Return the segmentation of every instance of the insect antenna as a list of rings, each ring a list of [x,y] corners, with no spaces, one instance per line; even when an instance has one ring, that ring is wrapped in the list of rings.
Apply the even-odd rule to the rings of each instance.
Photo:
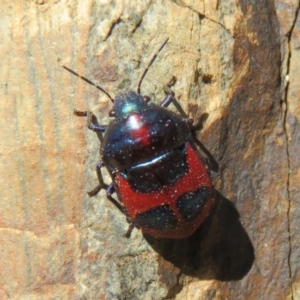
[[[167,38],[152,58],[148,65],[144,71],[141,77],[138,85],[137,92],[138,94],[142,94],[140,92],[142,82],[144,78],[148,71],[148,70],[155,60],[158,54],[163,48],[169,39],[170,38]]]
[[[109,94],[109,93],[99,86],[94,83],[88,79],[80,75],[74,71],[65,66],[61,66],[65,69],[74,75],[80,78],[89,84],[95,87],[99,90],[106,94],[110,99],[113,103],[114,101],[114,100]]]

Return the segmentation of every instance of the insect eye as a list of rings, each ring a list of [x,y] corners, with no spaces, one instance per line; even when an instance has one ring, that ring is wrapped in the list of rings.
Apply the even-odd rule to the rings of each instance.
[[[149,96],[143,96],[143,99],[145,103],[147,103],[151,100]]]
[[[109,117],[115,117],[116,113],[114,110],[110,110],[112,111],[109,111]]]

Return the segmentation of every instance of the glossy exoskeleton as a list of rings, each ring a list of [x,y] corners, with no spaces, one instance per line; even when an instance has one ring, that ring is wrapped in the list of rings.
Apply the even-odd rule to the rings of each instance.
[[[169,238],[183,238],[192,234],[208,215],[213,203],[213,186],[211,180],[209,168],[209,160],[202,159],[198,152],[197,145],[209,157],[212,167],[217,170],[217,165],[209,153],[196,137],[196,129],[177,101],[169,85],[164,87],[166,95],[160,105],[149,104],[150,97],[140,95],[140,87],[143,79],[158,53],[166,45],[166,40],[149,63],[140,80],[137,92],[131,91],[117,95],[114,99],[103,89],[68,68],[64,67],[72,73],[82,78],[102,91],[110,98],[114,105],[109,115],[112,119],[108,125],[100,125],[92,120],[96,117],[90,112],[75,111],[76,116],[88,116],[88,128],[96,132],[104,133],[103,141],[101,145],[101,159],[96,168],[99,181],[99,185],[88,194],[91,196],[96,195],[101,189],[105,189],[107,197],[125,216],[130,225],[125,236],[129,237],[131,232],[134,227],[141,229],[143,233],[150,234],[156,237]],[[101,171],[101,167],[106,167],[112,179],[112,183],[108,185],[104,183]],[[172,103],[179,113],[175,113],[166,108]],[[115,192],[118,198],[112,197]]]

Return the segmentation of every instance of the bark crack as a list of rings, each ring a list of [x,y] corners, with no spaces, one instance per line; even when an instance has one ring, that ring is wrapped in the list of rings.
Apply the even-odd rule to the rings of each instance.
[[[111,36],[113,31],[116,26],[117,25],[121,23],[122,23],[121,17],[118,17],[117,19],[113,21],[108,31],[106,37],[102,40],[105,41]]]
[[[284,106],[284,125],[283,123],[286,140],[286,145],[287,163],[288,167],[287,184],[288,206],[287,212],[288,226],[288,234],[289,246],[288,261],[289,275],[290,279],[291,299],[294,300],[292,270],[291,255],[292,257],[292,248],[291,225],[291,209],[290,186],[290,177],[291,167],[290,154],[289,143],[290,137],[288,128],[287,119],[289,108],[288,98],[289,82],[289,76],[291,60],[292,53],[292,49],[291,42],[293,31],[295,27],[300,7],[300,0],[297,7],[295,11],[295,16],[291,27],[288,33],[287,32],[288,48],[287,69],[285,78],[286,82],[284,93],[284,98],[283,102]]]
[[[205,15],[203,15],[200,13],[198,13],[198,14],[200,18],[200,19],[204,19],[204,18],[222,27],[226,33],[232,37],[233,39],[235,38],[227,28],[222,23],[210,18]]]
[[[210,18],[206,16],[205,11],[205,1],[204,4],[203,12],[201,12],[188,5],[181,4],[180,1],[174,1],[172,2],[181,7],[186,8],[190,10],[198,15],[200,20],[205,19],[206,19],[216,24],[217,24],[223,28],[225,32],[231,36],[234,40],[234,36],[231,34],[230,30],[225,27],[225,25],[218,21]],[[219,5],[219,3],[217,3],[216,7],[216,11],[218,9]]]

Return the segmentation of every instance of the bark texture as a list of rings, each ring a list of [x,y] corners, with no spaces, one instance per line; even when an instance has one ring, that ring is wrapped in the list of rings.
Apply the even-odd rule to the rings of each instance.
[[[0,165],[0,299],[190,299],[300,299],[300,204],[299,184],[300,180],[300,25],[299,0],[250,1],[240,0],[176,0],[172,1],[102,0],[39,0],[15,2],[0,0],[1,56]],[[142,85],[142,94],[150,96],[158,104],[164,97],[163,87],[174,75],[177,79],[174,90],[185,111],[196,120],[205,119],[199,138],[219,163],[220,171],[214,175],[216,204],[207,220],[191,237],[181,240],[154,239],[135,229],[130,240],[123,237],[127,227],[125,219],[106,199],[104,191],[90,199],[85,192],[98,184],[94,166],[99,159],[99,142],[96,135],[86,129],[86,120],[71,115],[74,109],[91,109],[103,125],[109,122],[108,112],[113,106],[104,94],[61,68],[65,65],[100,85],[113,96],[124,90],[136,89],[140,77],[151,57],[168,36],[169,41],[150,69]]]

